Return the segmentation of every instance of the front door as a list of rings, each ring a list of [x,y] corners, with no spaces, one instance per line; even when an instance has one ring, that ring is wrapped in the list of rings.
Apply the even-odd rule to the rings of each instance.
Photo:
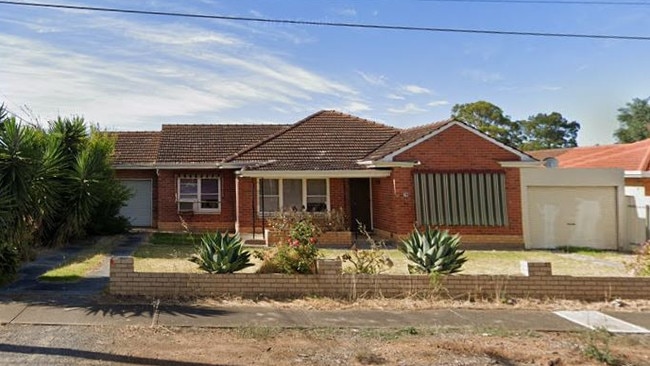
[[[365,225],[366,230],[370,231],[373,229],[371,215],[371,205],[370,182],[370,178],[355,178],[349,180],[349,186],[351,210],[351,230],[358,233],[358,226],[357,221],[358,221]]]

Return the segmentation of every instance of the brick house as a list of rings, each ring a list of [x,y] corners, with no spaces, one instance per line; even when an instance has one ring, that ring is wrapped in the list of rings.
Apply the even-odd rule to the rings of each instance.
[[[321,111],[291,125],[163,125],[161,132],[118,132],[114,164],[118,178],[136,192],[124,211],[135,225],[152,227],[162,230],[181,230],[183,221],[194,229],[239,231],[243,233],[262,232],[262,219],[282,210],[294,209],[320,212],[342,208],[352,223],[358,220],[383,236],[403,236],[415,226],[432,225],[461,233],[466,243],[523,245],[520,168],[535,161],[531,156],[498,142],[468,125],[456,120],[448,120],[408,129],[400,129],[335,111]]]

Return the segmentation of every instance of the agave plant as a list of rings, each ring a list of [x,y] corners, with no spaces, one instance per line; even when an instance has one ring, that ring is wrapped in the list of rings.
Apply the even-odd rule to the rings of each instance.
[[[437,229],[428,228],[422,233],[416,228],[409,235],[407,239],[402,241],[398,249],[403,253],[411,263],[408,266],[410,273],[424,273],[451,274],[459,272],[467,259],[464,255],[465,251],[459,249],[460,239],[460,235],[450,235],[447,230],[442,231]]]
[[[204,234],[198,247],[197,252],[189,260],[199,265],[199,268],[210,273],[231,273],[253,265],[250,261],[250,252],[242,250],[243,244],[238,234],[232,236],[227,233],[223,234],[217,232],[214,234]]]

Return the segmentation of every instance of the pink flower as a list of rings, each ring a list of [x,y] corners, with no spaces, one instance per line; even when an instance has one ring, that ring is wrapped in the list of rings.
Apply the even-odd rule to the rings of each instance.
[[[314,244],[316,243],[316,238],[312,237],[310,238],[309,239],[309,243]]]
[[[298,247],[300,244],[299,240],[296,239],[294,240],[289,244],[294,247]]]

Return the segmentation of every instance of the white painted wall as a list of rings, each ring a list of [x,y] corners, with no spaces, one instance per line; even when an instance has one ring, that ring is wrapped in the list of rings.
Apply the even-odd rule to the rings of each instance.
[[[522,221],[524,237],[526,248],[539,247],[539,243],[534,243],[532,229],[538,230],[540,225],[550,225],[536,220],[545,220],[544,215],[531,214],[532,209],[550,203],[540,202],[529,202],[529,200],[538,200],[545,196],[538,194],[546,187],[551,197],[558,197],[558,189],[565,188],[566,204],[570,204],[571,192],[581,195],[581,199],[575,199],[575,218],[576,224],[581,223],[596,222],[600,220],[615,221],[608,227],[602,227],[602,233],[594,232],[599,229],[598,225],[575,225],[569,229],[573,230],[571,237],[586,238],[583,242],[587,242],[598,235],[611,236],[611,226],[616,233],[613,237],[615,242],[605,246],[610,249],[622,249],[628,244],[627,235],[626,216],[627,204],[625,196],[624,175],[622,169],[570,169],[537,167],[537,168],[521,168],[522,214]],[[595,206],[613,205],[613,215],[602,215],[606,210],[595,209],[591,210],[579,210],[578,204],[583,206],[587,203]],[[610,199],[599,199],[594,192],[601,192],[614,197]],[[555,229],[568,229],[564,227]]]
[[[645,242],[648,238],[648,209],[650,202],[650,197],[646,196],[645,189],[644,187],[628,186],[625,189],[627,209],[627,217],[626,221],[627,225],[628,237],[629,244],[634,245]]]

